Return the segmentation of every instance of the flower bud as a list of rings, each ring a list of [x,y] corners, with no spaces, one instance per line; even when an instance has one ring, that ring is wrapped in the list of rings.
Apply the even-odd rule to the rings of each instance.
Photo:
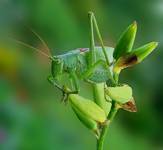
[[[72,108],[78,118],[86,127],[94,132],[97,137],[99,137],[99,132],[98,123],[92,119],[91,119],[88,117],[87,117],[82,113],[78,110],[72,105]]]
[[[121,104],[122,104],[126,103],[132,99],[132,89],[131,87],[127,85],[122,85],[124,86],[111,87],[107,87],[105,91],[108,96],[113,100]]]
[[[104,123],[106,120],[106,115],[103,109],[98,106],[97,104],[92,101],[88,99],[82,98],[84,97],[77,95],[79,94],[70,94],[69,96],[69,100],[73,108],[75,108],[75,110],[79,111],[84,116],[99,123]]]
[[[118,43],[117,43],[114,51],[113,56],[117,61],[118,59],[118,58],[127,53],[131,51],[133,46],[137,30],[137,23],[135,22],[129,26],[121,35],[119,41],[118,39]]]
[[[147,44],[132,51],[130,55],[134,55],[133,56],[135,55],[137,58],[139,64],[144,58],[145,58],[157,47],[158,43],[159,42],[151,42]]]
[[[158,43],[156,42],[151,42],[141,47],[136,49],[129,53],[119,58],[116,63],[114,67],[114,72],[118,74],[119,74],[121,70],[125,68],[130,67],[141,62],[143,60],[157,47]]]

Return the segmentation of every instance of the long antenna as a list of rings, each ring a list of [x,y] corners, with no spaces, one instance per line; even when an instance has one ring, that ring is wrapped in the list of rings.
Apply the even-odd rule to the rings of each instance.
[[[28,27],[35,36],[40,40],[44,47],[48,52],[50,54],[51,54],[51,50],[49,48],[47,43],[43,40],[39,34],[32,29],[33,28]]]
[[[48,55],[39,49],[32,46],[22,41],[16,40],[14,38],[14,41],[24,46],[32,49],[38,52],[47,57],[52,59],[52,57]]]

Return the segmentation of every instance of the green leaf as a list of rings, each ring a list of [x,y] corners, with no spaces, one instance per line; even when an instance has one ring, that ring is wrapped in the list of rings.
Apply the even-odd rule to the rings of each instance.
[[[135,22],[129,26],[121,35],[119,41],[118,39],[118,43],[117,43],[114,51],[113,56],[116,60],[123,55],[131,51],[133,46],[137,30],[137,23]]]
[[[131,100],[132,98],[132,89],[131,87],[127,85],[122,85],[124,86],[111,87],[107,87],[106,90],[106,94],[113,100],[119,103],[123,104]]]
[[[90,100],[78,95],[79,94],[70,94],[69,96],[69,100],[72,106],[77,110],[83,114],[84,116],[89,118],[100,123],[104,123],[106,120],[106,115],[103,109],[98,106],[97,104]]]

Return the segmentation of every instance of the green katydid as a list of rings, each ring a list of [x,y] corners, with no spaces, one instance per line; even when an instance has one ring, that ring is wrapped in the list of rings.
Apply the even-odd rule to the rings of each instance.
[[[128,111],[136,112],[136,106],[132,94],[132,88],[126,85],[119,85],[118,80],[119,74],[122,69],[132,66],[139,63],[157,47],[157,42],[152,42],[134,50],[132,50],[136,34],[137,28],[136,21],[132,24],[124,31],[115,47],[116,48],[108,47],[104,46],[103,42],[94,14],[91,12],[89,12],[90,28],[91,32],[90,37],[90,48],[80,48],[73,50],[61,55],[53,56],[49,56],[40,50],[29,45],[19,41],[21,44],[39,51],[44,55],[51,59],[51,74],[48,78],[48,81],[63,92],[64,98],[68,99],[72,108],[77,116],[83,124],[93,131],[98,139],[97,142],[97,149],[100,150],[103,148],[103,143],[108,124],[112,121],[118,109],[122,108]],[[94,99],[93,97],[94,102],[79,95],[79,80],[83,80],[91,83],[92,84]],[[61,84],[60,78],[67,74],[72,87],[71,89],[67,84]],[[95,28],[101,47],[96,47],[94,40],[94,28]],[[45,48],[49,49],[46,44],[42,39],[37,33],[33,32],[41,41],[45,47]],[[111,103],[106,102],[108,96]]]
[[[113,50],[115,50],[111,47],[105,47],[102,40],[101,35],[99,31],[95,16],[92,12],[89,12],[88,16],[89,16],[91,32],[90,35],[90,48],[80,48],[73,50],[70,51],[65,54],[60,55],[52,57],[51,75],[48,79],[52,84],[58,87],[65,93],[70,94],[70,93],[66,92],[62,87],[58,85],[57,80],[61,76],[68,73],[70,78],[73,81],[74,89],[71,93],[77,93],[79,92],[78,78],[89,82],[98,83],[102,83],[107,81],[108,80],[112,80],[113,83],[115,81],[114,80],[112,76],[111,71],[109,68],[113,61],[113,56],[112,58]],[[99,40],[101,44],[101,47],[95,47],[94,38],[94,26],[97,33]]]
[[[74,94],[79,92],[79,86],[78,81],[79,79],[84,80],[88,82],[95,83],[102,83],[107,81],[110,80],[114,83],[114,80],[112,76],[111,69],[109,68],[113,63],[113,50],[115,50],[111,47],[105,47],[97,24],[96,19],[93,13],[89,12],[88,14],[89,18],[91,31],[90,34],[90,48],[78,48],[74,50],[69,51],[66,53],[61,55],[53,56],[49,56],[43,52],[41,51],[42,54],[49,57],[51,61],[51,74],[48,78],[48,81],[63,92],[66,97],[67,95],[68,94]],[[69,75],[69,79],[72,84],[74,88],[69,92],[65,90],[67,86],[68,85],[60,85],[60,81],[59,78],[66,74],[67,74]],[[94,26],[97,33],[98,38],[101,44],[101,47],[96,47],[94,41]],[[47,45],[38,34],[33,31],[32,31],[41,41],[43,43],[44,47],[50,51]],[[18,41],[19,43],[29,47],[36,50],[36,51],[40,51],[38,49],[31,46],[25,43]]]
[[[134,64],[137,64],[139,59],[143,54],[143,60],[149,53],[146,52],[151,51],[155,48],[156,43],[154,41],[150,46],[149,48],[148,44],[135,51],[131,50],[136,36],[137,26],[136,22],[130,25],[122,34],[115,48],[109,47],[104,46],[100,31],[97,24],[96,19],[93,13],[89,12],[88,14],[90,23],[90,48],[80,48],[73,50],[69,51],[65,54],[54,56],[49,56],[41,51],[40,52],[51,59],[51,74],[48,78],[48,81],[63,92],[64,95],[67,96],[67,94],[74,94],[79,92],[79,85],[78,80],[84,80],[95,84],[100,83],[105,83],[109,86],[108,84],[111,79],[112,83],[115,87],[118,74],[117,70],[122,68],[120,63],[122,58],[126,58],[128,56],[134,56]],[[67,85],[61,85],[59,78],[66,74],[67,74],[69,79],[72,84],[73,89],[70,92],[66,91]],[[96,47],[94,40],[94,27],[101,45],[101,47]],[[45,47],[45,48],[49,49],[47,45],[37,33],[33,32],[41,41]],[[18,42],[24,45],[39,51],[38,49],[31,46],[22,42]],[[127,63],[129,64],[133,62],[133,59],[127,59]],[[113,72],[112,67],[109,67],[113,65]]]

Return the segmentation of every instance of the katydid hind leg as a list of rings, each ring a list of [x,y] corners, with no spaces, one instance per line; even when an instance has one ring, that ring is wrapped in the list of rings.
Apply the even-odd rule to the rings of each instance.
[[[106,65],[105,61],[101,60],[98,60],[93,66],[89,67],[89,69],[81,75],[81,79],[85,79],[90,77],[95,71],[97,69],[99,69],[97,68],[101,65],[106,67]]]
[[[106,61],[106,62],[109,67],[110,64],[108,56],[104,45],[100,31],[95,17],[93,13],[92,14],[92,20],[95,27],[96,32],[99,40],[104,54]]]
[[[78,91],[71,91],[67,89],[69,88],[65,85],[62,86],[58,84],[56,79],[52,78],[54,77],[50,75],[51,76],[47,76],[49,77],[47,78],[50,84],[51,84],[55,87],[59,89],[62,93],[63,94],[63,98],[62,98],[61,102],[65,102],[65,104],[68,98],[69,94],[78,94]]]
[[[93,20],[93,13],[91,12],[89,12],[88,15],[90,23],[90,52],[89,50],[90,57],[88,61],[90,66],[92,66],[96,61],[95,45],[94,36]]]
[[[105,70],[107,71],[108,80],[112,80],[110,81],[114,82],[114,80],[110,71],[105,61],[103,60],[99,60],[85,72],[82,74],[80,78],[82,79],[86,79],[88,81],[87,79],[92,75],[94,74],[92,73],[96,73],[95,72],[98,68],[102,66],[104,69]]]

